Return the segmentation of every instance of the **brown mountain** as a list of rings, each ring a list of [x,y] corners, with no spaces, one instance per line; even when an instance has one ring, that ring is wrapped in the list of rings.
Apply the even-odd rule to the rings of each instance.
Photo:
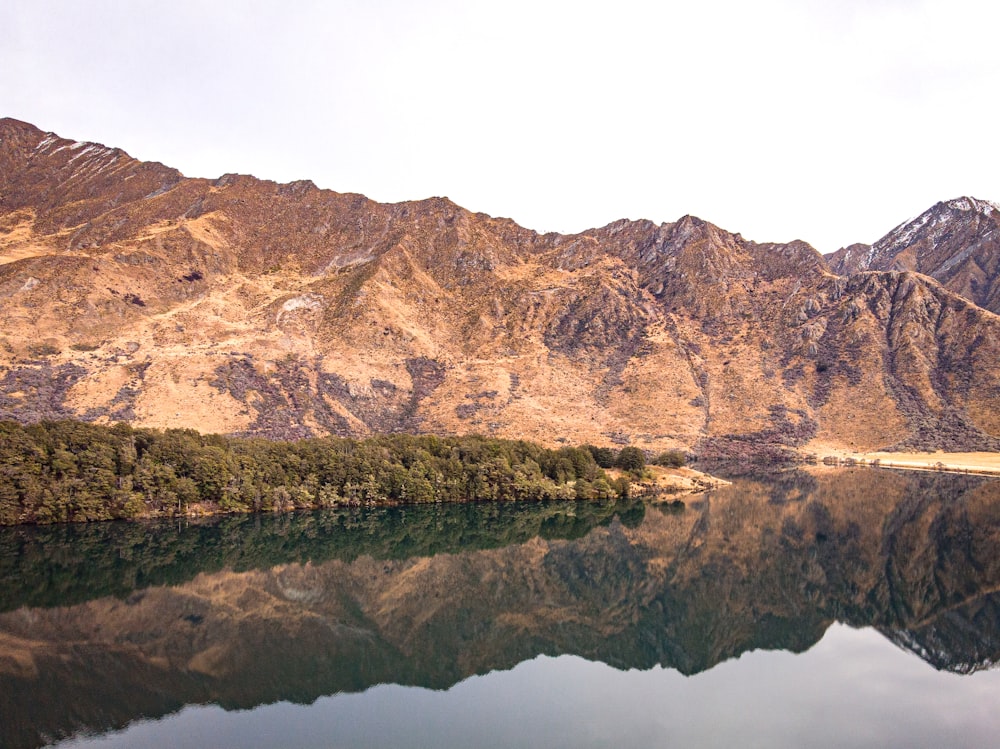
[[[1000,205],[968,196],[937,204],[916,218],[903,223],[871,246],[859,244],[844,248],[827,257],[833,272],[843,275],[865,270],[885,270],[914,271],[933,277],[947,288],[989,310],[1000,314]]]
[[[97,145],[75,143],[7,118],[0,125],[0,417],[23,420],[64,417],[281,437],[390,431],[476,432],[538,440],[630,444],[646,448],[692,447],[704,454],[805,446],[1000,448],[1000,318],[910,270],[837,276],[806,243],[758,244],[690,216],[668,224],[624,220],[576,235],[536,234],[511,221],[468,212],[444,198],[387,205],[298,182],[282,185],[234,174],[214,180],[184,178],[175,170]]]

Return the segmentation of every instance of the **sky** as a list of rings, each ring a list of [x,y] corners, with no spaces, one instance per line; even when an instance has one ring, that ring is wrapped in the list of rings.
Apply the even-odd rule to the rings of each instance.
[[[1000,43],[1000,4],[992,0],[689,0],[681,1],[493,0],[4,0],[0,5],[0,112],[69,138],[120,147],[136,158],[168,164],[195,178],[238,172],[283,182],[308,178],[324,189],[361,193],[385,203],[443,195],[470,210],[508,217],[536,231],[576,232],[624,218],[670,222],[690,213],[758,242],[803,239],[824,253],[855,242],[870,242],[938,201],[966,195],[1000,202]]]

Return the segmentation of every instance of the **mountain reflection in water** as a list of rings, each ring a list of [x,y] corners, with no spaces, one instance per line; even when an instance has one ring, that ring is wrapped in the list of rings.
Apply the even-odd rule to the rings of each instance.
[[[821,640],[833,622],[872,628],[940,670],[966,674],[991,667],[1000,653],[1000,482],[979,477],[821,468],[747,480],[697,498],[681,513],[656,506],[579,504],[437,506],[234,518],[194,525],[106,524],[43,529],[17,528],[0,531],[0,714],[0,746],[29,747],[81,731],[102,732],[175,712],[190,704],[216,704],[228,710],[285,701],[308,704],[327,694],[360,692],[380,683],[446,689],[475,674],[507,670],[538,657],[572,655],[613,667],[697,674],[754,649],[802,652]]]

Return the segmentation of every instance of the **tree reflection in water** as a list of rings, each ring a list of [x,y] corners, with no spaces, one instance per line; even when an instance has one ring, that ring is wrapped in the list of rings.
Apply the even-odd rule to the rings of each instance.
[[[167,715],[187,704],[215,703],[228,710],[284,701],[309,704],[323,695],[357,692],[385,683],[447,689],[472,675],[508,669],[541,656],[575,655],[619,669],[667,669],[694,675],[754,649],[805,651],[820,640],[833,622],[875,629],[939,669],[966,674],[994,664],[1000,651],[1000,482],[976,477],[820,468],[736,481],[733,486],[695,498],[682,513],[653,506],[584,504],[462,505],[233,518],[184,526],[107,525],[2,531],[0,538],[3,580],[0,621],[0,692],[5,698],[2,746],[36,746],[53,737],[119,728],[137,719]]]

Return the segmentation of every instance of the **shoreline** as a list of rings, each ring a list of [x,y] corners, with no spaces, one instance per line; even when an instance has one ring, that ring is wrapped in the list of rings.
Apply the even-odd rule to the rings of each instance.
[[[661,501],[680,500],[688,496],[730,485],[730,481],[696,469],[689,466],[669,467],[647,464],[644,469],[648,475],[641,480],[632,479],[630,486],[630,497],[655,503]],[[611,476],[616,479],[626,475],[622,470],[613,468],[604,470]]]
[[[991,477],[1000,477],[1000,453],[976,452],[961,452],[947,453],[942,451],[932,452],[858,452],[833,449],[835,450],[820,450],[816,455],[818,461],[828,465],[849,466],[862,466],[887,469],[958,473]]]
[[[45,522],[0,523],[0,528],[33,527],[114,522],[151,523],[170,521],[201,521],[227,517],[255,515],[278,515],[325,510],[419,507],[444,504],[455,505],[499,503],[504,504],[538,504],[543,502],[588,503],[644,502],[653,504],[676,502],[684,503],[685,498],[732,484],[727,480],[689,467],[667,468],[648,464],[646,468],[652,475],[651,479],[631,482],[629,497],[603,498],[527,498],[516,500],[493,499],[489,500],[460,500],[438,499],[428,502],[411,502],[394,500],[338,502],[321,506],[292,505],[257,509],[248,508],[232,509],[223,507],[216,501],[199,501],[187,505],[181,513],[172,510],[148,511],[129,517],[60,520]],[[628,475],[618,468],[605,469],[610,479]]]

